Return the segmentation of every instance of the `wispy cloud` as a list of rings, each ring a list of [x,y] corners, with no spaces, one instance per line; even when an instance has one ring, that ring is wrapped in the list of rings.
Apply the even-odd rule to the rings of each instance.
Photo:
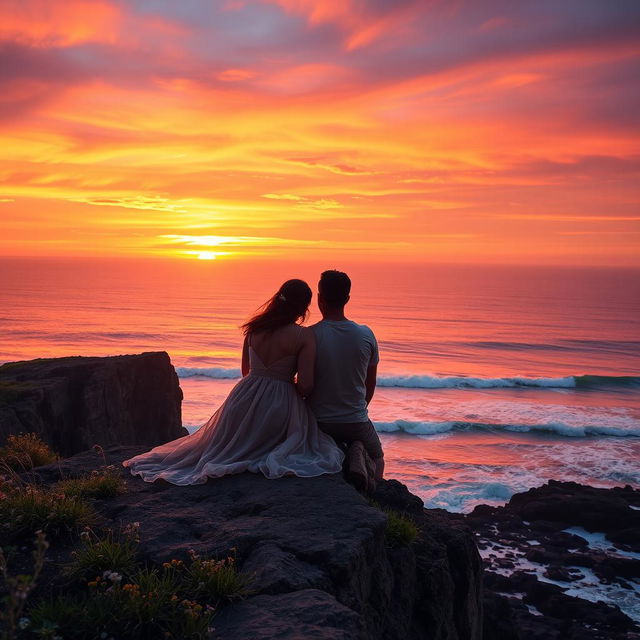
[[[174,251],[192,232],[235,239],[234,251],[277,251],[301,258],[334,242],[337,251],[357,250],[381,258],[423,259],[434,255],[451,260],[566,261],[638,264],[640,254],[624,236],[637,240],[640,172],[640,5],[634,0],[607,3],[578,0],[532,2],[415,0],[233,0],[211,3],[98,0],[27,0],[0,4],[0,188],[3,224],[0,253],[35,251],[122,253]],[[29,227],[38,228],[38,241],[29,245]]]

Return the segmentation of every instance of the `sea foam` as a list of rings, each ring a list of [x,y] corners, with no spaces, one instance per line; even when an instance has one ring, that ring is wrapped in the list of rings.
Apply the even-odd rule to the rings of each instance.
[[[430,389],[437,388],[475,388],[479,389],[492,388],[533,387],[560,388],[571,388],[576,387],[576,380],[573,376],[554,378],[536,378],[518,377],[484,378],[460,376],[447,376],[443,377],[427,375],[411,375],[409,376],[380,376],[377,382],[378,386],[385,387],[420,388]]]
[[[484,389],[489,388],[539,387],[552,388],[572,388],[577,386],[575,376],[530,378],[526,377],[506,377],[486,378],[458,376],[410,375],[379,375],[377,381],[377,386],[384,387],[413,388],[419,389],[470,388]],[[179,378],[186,378],[199,376],[215,379],[235,379],[240,377],[241,373],[239,368],[207,367],[176,367]]]
[[[640,437],[640,424],[636,421],[630,423],[628,427],[623,427],[603,425],[573,425],[557,422],[552,423],[514,424],[484,423],[461,421],[409,421],[400,419],[390,422],[375,422],[374,426],[379,433],[387,433],[402,432],[412,435],[432,435],[455,431],[502,431],[526,433],[531,432],[545,432],[568,437],[606,436],[621,437]]]
[[[240,378],[241,374],[240,369],[236,368],[206,367],[176,367],[176,371],[179,378],[204,377],[215,379],[233,379]]]

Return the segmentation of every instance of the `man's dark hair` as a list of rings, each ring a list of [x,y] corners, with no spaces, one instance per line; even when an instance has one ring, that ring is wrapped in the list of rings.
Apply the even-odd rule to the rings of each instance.
[[[322,273],[318,286],[319,292],[322,296],[325,302],[332,306],[340,307],[345,305],[349,298],[351,286],[351,281],[347,274],[343,272],[335,270],[327,270]]]

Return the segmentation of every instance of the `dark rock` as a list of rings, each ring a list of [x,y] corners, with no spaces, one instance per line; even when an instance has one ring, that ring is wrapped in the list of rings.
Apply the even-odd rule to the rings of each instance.
[[[600,630],[607,630],[611,633],[632,631],[636,625],[616,607],[600,602],[591,602],[564,594],[560,588],[554,585],[538,582],[523,601],[532,603],[542,613],[557,619],[566,619],[578,621],[584,621],[588,620],[589,624]]]
[[[588,547],[588,542],[583,537],[565,532],[558,532],[545,537],[545,544],[554,548],[565,549],[583,548]]]
[[[391,479],[378,484],[373,494],[372,498],[382,504],[399,511],[414,515],[421,515],[424,510],[424,503],[420,498],[410,493],[406,486],[396,480]],[[434,513],[441,510],[430,510]]]
[[[590,531],[612,532],[633,527],[640,527],[640,512],[629,509],[629,500],[617,492],[585,486],[572,482],[559,482],[551,480],[547,484],[513,496],[508,504],[509,512],[518,514],[523,520],[545,520],[559,523],[564,528],[571,526],[580,526]]]
[[[315,587],[330,590],[331,583],[329,577],[316,565],[300,560],[292,553],[283,550],[275,544],[271,543],[260,544],[251,551],[242,569],[252,576],[252,590],[258,593],[274,594],[291,592]]]
[[[598,558],[594,568],[594,571],[598,577],[604,578],[610,581],[619,577],[631,579],[636,579],[640,578],[640,560],[632,558],[619,557],[610,555],[605,555]]]
[[[626,527],[616,531],[610,531],[606,533],[607,539],[616,544],[622,545],[630,550],[637,552],[640,552],[640,526],[636,525],[631,527]]]
[[[585,575],[576,569],[573,569],[556,565],[551,565],[545,570],[544,575],[548,578],[552,580],[564,582],[569,582],[582,579]]]
[[[633,588],[631,580],[637,581],[640,561],[619,555],[618,549],[636,551],[640,541],[638,533],[638,511],[634,509],[640,501],[640,492],[631,488],[598,489],[571,483],[550,482],[546,485],[514,496],[505,507],[478,507],[463,519],[472,529],[483,552],[485,566],[484,597],[485,613],[484,640],[500,640],[504,638],[551,640],[628,640],[640,638],[640,628],[615,605],[568,596],[564,591],[576,587],[584,576],[577,567],[590,567],[603,584],[617,583],[624,588]],[[591,531],[601,531],[618,547],[610,549],[591,548],[584,537],[562,531],[569,526],[580,526]],[[566,587],[539,580],[534,570],[515,570],[509,575],[500,575],[510,570],[509,561],[519,567],[519,556],[539,565],[538,569],[549,579],[566,583]]]
[[[374,499],[383,507],[403,510],[414,519],[420,534],[411,546],[390,549],[385,538],[386,516],[337,475],[303,479],[294,477],[269,480],[258,474],[242,474],[214,479],[203,485],[179,487],[160,481],[150,485],[122,470],[127,480],[128,492],[99,505],[107,526],[116,527],[139,521],[142,557],[152,564],[187,556],[189,550],[219,557],[234,554],[242,571],[252,577],[251,593],[244,601],[224,606],[213,622],[220,640],[270,639],[421,640],[480,640],[482,629],[482,565],[469,530],[463,522],[423,510],[404,486],[394,481],[382,481]],[[85,452],[60,463],[64,474],[73,475],[98,467],[103,461],[92,452]],[[104,451],[108,462],[114,464],[143,451],[141,447],[114,447]],[[42,481],[51,483],[61,476],[58,464],[35,470]]]
[[[521,637],[517,627],[517,621],[515,617],[513,607],[510,602],[506,597],[491,592],[487,592],[483,600],[484,621],[483,632],[483,638],[486,640],[520,640]]]
[[[215,620],[216,636],[225,640],[303,640],[348,640],[365,637],[361,619],[354,611],[342,605],[331,595],[322,591],[309,589],[273,596],[261,595],[228,607]]]
[[[0,367],[0,445],[8,435],[23,432],[35,432],[57,452],[66,456],[88,449],[97,444],[105,447],[113,444],[156,446],[186,434],[181,424],[181,405],[182,395],[177,376],[168,355],[164,352],[135,355],[106,357],[72,357],[8,363]]]

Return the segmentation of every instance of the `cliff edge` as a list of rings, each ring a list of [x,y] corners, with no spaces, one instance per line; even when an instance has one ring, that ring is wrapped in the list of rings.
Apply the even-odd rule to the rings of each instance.
[[[373,505],[337,474],[310,478],[285,477],[274,481],[250,472],[211,480],[202,485],[179,487],[160,481],[150,485],[122,470],[127,482],[127,493],[100,503],[99,510],[106,527],[118,528],[134,522],[140,522],[140,553],[154,567],[173,558],[186,558],[190,549],[201,555],[220,557],[235,554],[239,568],[251,578],[249,597],[224,606],[214,619],[215,637],[221,640],[315,639],[322,640],[479,640],[482,635],[481,590],[482,564],[473,539],[465,525],[453,523],[423,509],[422,501],[395,480],[383,481],[373,497],[377,505]],[[93,452],[86,452],[35,471],[44,484],[89,472],[104,462]],[[391,546],[386,534],[387,516],[380,507],[409,514],[418,527],[418,537],[410,544]],[[140,447],[113,447],[105,451],[107,463],[115,465],[145,449]]]
[[[480,640],[482,633],[482,563],[472,535],[464,523],[450,521],[441,513],[424,510],[422,501],[396,480],[383,481],[369,501],[346,483],[341,474],[308,478],[286,477],[274,481],[250,472],[211,480],[202,485],[179,487],[160,481],[149,485],[120,466],[123,460],[185,434],[180,422],[181,389],[166,352],[102,358],[75,357],[4,364],[0,369],[0,446],[9,434],[35,432],[64,458],[55,463],[35,469],[26,475],[45,496],[62,492],[58,483],[112,465],[127,483],[124,494],[93,500],[101,531],[116,531],[139,522],[139,555],[148,566],[159,568],[172,559],[188,558],[190,550],[202,556],[223,558],[232,553],[241,572],[250,577],[250,590],[245,598],[224,604],[214,617],[215,637],[221,640],[314,640]],[[72,536],[55,538],[35,599],[67,592],[70,585],[59,569],[71,563],[78,542]],[[390,514],[406,516],[415,524],[412,539],[397,543],[389,536]],[[17,556],[28,572],[29,553],[24,546]],[[101,444],[100,456],[90,449]]]
[[[0,445],[8,435],[33,431],[64,457],[89,449],[96,444],[103,446],[140,444],[155,446],[187,434],[181,424],[181,409],[182,393],[176,373],[166,352],[152,352],[143,354],[106,357],[71,357],[8,363],[0,366]]]

